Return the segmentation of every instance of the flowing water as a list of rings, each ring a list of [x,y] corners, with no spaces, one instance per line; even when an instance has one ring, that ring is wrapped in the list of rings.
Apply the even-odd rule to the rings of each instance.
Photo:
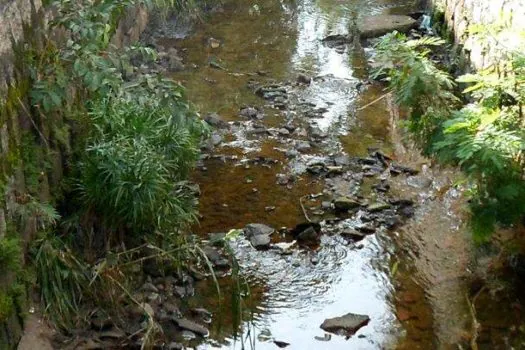
[[[398,143],[386,99],[360,109],[384,94],[382,86],[362,84],[367,76],[367,58],[369,51],[356,41],[342,50],[328,47],[320,40],[329,34],[349,33],[356,20],[369,15],[391,13],[408,13],[418,10],[414,0],[263,0],[257,1],[231,0],[188,34],[172,28],[163,40],[163,46],[176,46],[183,55],[187,69],[173,76],[186,86],[189,97],[203,114],[216,112],[233,126],[222,142],[201,165],[193,177],[201,189],[200,205],[201,223],[193,229],[204,238],[211,232],[223,232],[252,223],[263,223],[276,228],[291,227],[305,221],[300,202],[301,197],[322,192],[325,184],[322,179],[300,170],[301,166],[316,157],[334,153],[366,157],[368,147],[378,148],[387,154],[396,155]],[[443,247],[439,238],[451,234],[450,246],[459,240],[455,254],[464,255],[464,231],[450,206],[458,201],[457,194],[444,191],[452,179],[425,171],[418,176],[401,177],[393,181],[393,192],[417,200],[421,205],[415,218],[397,231],[379,230],[376,234],[367,236],[360,245],[350,244],[338,235],[323,235],[318,249],[296,248],[288,256],[271,251],[256,251],[246,240],[239,238],[231,244],[252,292],[247,307],[253,321],[244,325],[257,349],[276,349],[273,339],[290,343],[290,349],[428,349],[456,344],[469,326],[461,276],[464,266],[458,266],[456,256],[451,256],[436,267],[418,256],[418,245],[426,239],[409,239],[422,235],[436,241],[436,257]],[[227,298],[218,306],[215,288],[203,282],[198,288],[196,305],[204,305],[215,313],[209,341],[198,347],[242,348],[241,341],[234,339],[231,325],[233,317]],[[349,313],[369,315],[371,322],[350,338],[332,335],[329,342],[319,327],[324,319]],[[289,97],[289,108],[282,110],[273,108],[246,86],[252,80],[267,83],[274,80],[285,86]],[[325,135],[309,150],[293,160],[285,155],[304,136],[280,135],[276,130],[291,122],[297,128],[314,128]],[[246,105],[260,107],[266,115],[261,122],[270,132],[263,135],[246,132],[254,124],[239,116],[239,109]],[[287,186],[276,184],[276,174],[293,172],[296,182]],[[314,118],[305,117],[300,109],[305,104],[323,110]],[[310,85],[295,84],[298,73],[315,77]],[[232,286],[228,278],[220,281],[222,294],[227,295]],[[359,190],[365,197],[374,195],[365,181]],[[449,282],[434,289],[425,288],[441,278]],[[306,201],[307,210],[320,205],[320,198]],[[402,159],[420,168],[423,163],[410,159]],[[288,237],[276,237],[274,241],[291,241]],[[210,45],[210,37],[219,41],[220,45]],[[442,270],[451,271],[450,276],[439,276]],[[442,298],[443,289],[454,291]],[[222,69],[211,68],[210,62],[218,64]],[[436,199],[436,192],[446,195]]]

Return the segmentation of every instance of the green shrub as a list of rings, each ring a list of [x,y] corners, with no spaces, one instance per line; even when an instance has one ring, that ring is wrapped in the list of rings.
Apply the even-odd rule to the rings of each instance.
[[[446,73],[437,68],[434,62],[428,58],[430,51],[429,47],[443,46],[444,41],[438,38],[428,37],[416,40],[408,40],[406,36],[397,32],[393,32],[382,37],[375,46],[378,66],[374,73],[375,78],[384,74],[388,76],[389,88],[393,93],[397,104],[409,109],[408,128],[413,134],[414,139],[428,154],[432,142],[440,132],[440,124],[449,117],[453,107],[458,101],[452,92],[455,85],[451,77]]]
[[[157,94],[142,90],[120,96],[116,96],[93,102],[90,108],[90,115],[94,125],[93,132],[89,138],[86,152],[80,163],[80,177],[78,187],[80,198],[87,212],[93,211],[112,228],[129,227],[136,232],[176,229],[194,218],[193,196],[186,186],[186,179],[199,154],[199,146],[204,130],[204,125],[180,98],[182,91],[174,84],[170,98],[160,99]]]

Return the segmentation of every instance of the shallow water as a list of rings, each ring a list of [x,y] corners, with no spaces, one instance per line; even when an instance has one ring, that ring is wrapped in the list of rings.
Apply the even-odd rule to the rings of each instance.
[[[385,93],[380,86],[361,84],[367,76],[366,52],[357,41],[340,52],[323,44],[320,40],[328,34],[348,33],[354,20],[372,14],[409,12],[417,8],[413,2],[380,0],[359,1],[331,0],[261,1],[256,4],[238,0],[227,1],[220,13],[215,13],[184,40],[163,39],[166,45],[174,45],[183,52],[187,70],[174,76],[187,87],[188,95],[202,113],[217,112],[223,120],[245,123],[238,113],[243,104],[264,108],[266,116],[261,122],[268,128],[279,127],[292,120],[298,127],[314,126],[328,135],[298,159],[300,163],[319,155],[341,152],[351,155],[367,155],[367,147],[376,147],[387,153],[395,152],[386,99],[360,111],[361,108]],[[421,284],[415,279],[411,253],[402,249],[398,232],[381,231],[362,240],[360,249],[336,235],[324,235],[318,250],[298,248],[288,257],[272,251],[256,251],[242,238],[231,243],[251,289],[251,299],[246,303],[254,322],[245,326],[258,349],[276,349],[273,340],[289,342],[291,349],[380,349],[388,348],[429,349],[436,344],[432,311]],[[205,239],[210,232],[224,232],[254,222],[266,224],[276,228],[293,226],[305,220],[299,201],[302,196],[322,192],[323,180],[299,171],[295,182],[289,187],[276,184],[276,174],[295,171],[297,161],[289,161],[283,152],[291,148],[297,136],[250,136],[238,126],[213,153],[236,157],[204,160],[205,170],[197,170],[193,179],[201,185],[200,224],[193,229]],[[242,348],[241,341],[232,339],[232,317],[227,298],[218,306],[215,288],[206,282],[198,286],[199,298],[190,302],[208,308],[215,313],[209,342],[201,347]],[[250,79],[283,82],[289,92],[290,106],[296,107],[306,102],[327,110],[319,118],[305,118],[297,107],[282,111],[269,107],[246,86]],[[349,312],[370,315],[371,322],[350,339],[333,334],[330,341],[317,341],[316,336],[323,337],[324,333],[319,327],[325,318],[339,316]],[[300,72],[315,78],[309,86],[298,85],[294,81]],[[276,160],[270,164],[252,164],[247,160],[262,156]],[[230,279],[222,279],[220,285],[224,296],[232,288]],[[213,49],[208,42],[210,37],[220,40],[220,47]],[[319,206],[320,199],[305,202],[307,208]],[[220,63],[224,70],[210,68],[209,60]],[[368,196],[370,184],[364,183],[361,192]],[[289,237],[275,237],[275,241],[290,241]]]

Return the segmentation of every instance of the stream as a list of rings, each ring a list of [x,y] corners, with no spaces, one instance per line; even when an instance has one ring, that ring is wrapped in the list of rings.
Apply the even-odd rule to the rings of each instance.
[[[296,245],[284,252],[279,249],[256,250],[242,235],[230,243],[251,291],[243,324],[245,343],[232,335],[232,324],[234,316],[227,298],[219,305],[214,284],[203,280],[196,287],[196,297],[189,302],[207,308],[215,315],[206,342],[189,343],[198,348],[240,349],[244,348],[277,349],[276,341],[289,343],[289,349],[414,349],[447,348],[463,341],[471,326],[465,295],[470,243],[461,215],[462,198],[459,192],[453,189],[454,173],[435,169],[426,161],[403,147],[388,98],[368,105],[385,93],[382,85],[368,82],[368,59],[373,52],[358,40],[336,48],[321,41],[329,34],[348,33],[354,19],[377,14],[409,14],[418,11],[417,0],[261,0],[256,3],[243,0],[229,0],[217,11],[193,28],[175,21],[165,23],[155,35],[163,47],[176,47],[186,68],[172,75],[187,88],[188,97],[203,115],[229,123],[215,130],[193,177],[200,187],[200,219],[193,231],[205,240],[211,234],[242,228],[251,223],[265,224],[277,230],[272,236],[272,244],[292,242],[293,238],[278,229],[291,228],[310,219],[321,223],[323,233],[316,247]],[[390,210],[389,214],[373,214],[359,209],[344,218],[335,217],[329,202],[341,194],[355,196],[368,205],[402,199],[417,203],[404,219],[390,225],[389,220],[398,219],[400,206]],[[325,319],[350,313],[369,315],[370,322],[350,338],[325,332],[319,327]],[[394,174],[378,167],[368,155],[377,151],[412,170]],[[369,223],[377,223],[361,241],[350,240],[340,233]],[[221,294],[227,296],[234,286],[230,278],[221,278]],[[365,157],[372,163],[368,167],[361,165]]]

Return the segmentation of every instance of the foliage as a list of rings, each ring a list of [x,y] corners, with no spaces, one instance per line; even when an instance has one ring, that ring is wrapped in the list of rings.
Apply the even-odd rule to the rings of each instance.
[[[427,151],[439,130],[440,123],[450,115],[452,106],[456,103],[457,99],[452,92],[454,85],[452,78],[446,73],[438,69],[433,61],[428,58],[430,51],[429,47],[439,46],[445,44],[442,40],[432,37],[426,37],[415,40],[408,40],[406,36],[397,32],[393,32],[382,37],[375,46],[378,69],[373,73],[376,78],[384,74],[388,77],[390,91],[394,92],[396,102],[401,106],[410,108],[410,116],[408,122],[409,129],[413,132],[415,140]]]
[[[21,265],[21,249],[19,240],[15,238],[2,238],[0,241],[0,266],[2,266],[2,270],[6,273],[11,271],[16,272],[20,271]]]
[[[501,39],[510,37],[500,33],[506,27],[496,26],[483,28],[471,28],[471,33],[490,41],[492,63],[481,71],[459,77],[456,81],[465,86],[463,97],[469,98],[471,103],[458,110],[454,110],[457,100],[452,94],[454,85],[449,76],[438,69],[426,58],[429,52],[425,47],[443,44],[440,40],[433,38],[418,40],[409,40],[398,34],[385,35],[377,46],[380,68],[377,74],[388,73],[390,89],[394,92],[398,104],[410,108],[410,130],[415,133],[415,139],[435,156],[445,162],[459,165],[468,177],[470,184],[472,227],[476,238],[482,240],[492,233],[496,224],[509,225],[518,221],[525,213],[525,189],[523,152],[525,144],[523,105],[525,101],[525,54],[522,50],[522,45],[507,46],[509,41],[504,45]]]
[[[198,155],[198,147],[203,129],[202,125],[192,114],[188,114],[189,107],[183,102],[173,99],[171,104],[166,104],[155,94],[148,94],[142,90],[139,98],[116,96],[97,101],[92,104],[90,115],[95,126],[95,130],[89,140],[86,154],[79,166],[81,175],[78,186],[79,198],[88,211],[93,210],[104,219],[110,227],[131,227],[137,232],[164,230],[171,230],[193,218],[193,197],[186,184],[186,179],[191,168]],[[176,94],[180,93],[180,87],[174,86],[171,91]]]
[[[74,319],[84,292],[89,282],[86,270],[86,266],[79,260],[76,257],[59,238],[52,236],[45,236],[35,242],[34,262],[41,298],[43,303],[46,307],[46,311],[58,326],[66,329],[74,324]]]

